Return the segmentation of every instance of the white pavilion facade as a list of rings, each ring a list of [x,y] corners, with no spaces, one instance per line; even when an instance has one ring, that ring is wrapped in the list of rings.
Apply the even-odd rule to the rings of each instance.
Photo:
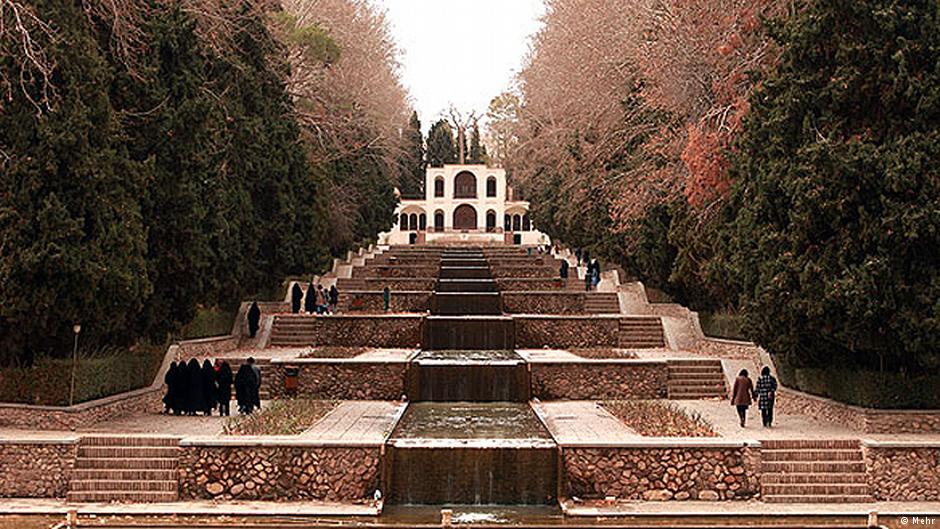
[[[512,188],[507,185],[505,170],[484,165],[455,164],[426,168],[425,197],[420,199],[401,199],[396,211],[396,222],[391,231],[380,235],[379,244],[415,244],[459,242],[498,243],[531,245],[549,243],[549,238],[534,228],[529,217],[529,201],[514,200]]]

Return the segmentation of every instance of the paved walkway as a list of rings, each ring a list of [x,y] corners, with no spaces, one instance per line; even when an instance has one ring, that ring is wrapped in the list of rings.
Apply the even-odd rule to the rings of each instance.
[[[245,515],[256,516],[272,515],[270,516],[375,516],[381,512],[381,507],[371,501],[360,503],[341,503],[321,501],[274,502],[262,501],[187,501],[164,503],[68,503],[63,499],[3,499],[0,503],[0,515],[19,514],[64,514],[75,508],[79,515],[189,516],[194,515],[235,516]]]
[[[576,502],[569,500],[562,504],[563,511],[569,516],[581,517],[586,516],[667,516],[671,515],[687,517],[704,516],[727,516],[731,515],[746,516],[805,516],[809,517],[817,515],[830,516],[866,516],[874,511],[882,515],[932,515],[936,520],[933,525],[940,525],[940,502],[878,502],[851,504],[826,503],[822,504],[769,504],[758,501],[728,501],[720,502],[686,501],[653,502],[639,501],[588,501]]]
[[[301,439],[353,445],[358,444],[374,445],[384,443],[405,407],[406,403],[382,401],[343,401],[311,428],[299,435]]]
[[[543,420],[557,443],[561,445],[587,443],[596,443],[601,444],[619,441],[641,439],[639,435],[606,410],[593,401],[553,401],[533,403],[533,407]]]

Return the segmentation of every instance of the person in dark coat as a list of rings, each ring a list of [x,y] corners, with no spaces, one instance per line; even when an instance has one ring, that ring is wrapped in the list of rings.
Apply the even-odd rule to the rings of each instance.
[[[569,278],[568,277],[568,273],[569,265],[567,260],[566,259],[562,259],[559,271],[560,277],[560,278],[565,279]]]
[[[241,365],[234,379],[236,398],[238,404],[239,412],[243,414],[250,414],[253,410],[257,389],[255,374],[249,364],[246,363]]]
[[[292,313],[296,314],[300,312],[303,295],[303,290],[297,282],[294,282],[293,286],[291,290],[291,307]]]
[[[230,404],[233,380],[233,374],[230,366],[228,362],[223,360],[216,360],[217,368],[215,372],[216,389],[217,391],[216,395],[220,416],[230,416]]]
[[[338,304],[339,298],[339,291],[334,283],[329,290],[329,296],[330,312],[335,312]]]
[[[198,361],[194,358],[189,361],[187,366],[186,373],[188,385],[187,389],[186,410],[188,415],[196,415],[197,412],[204,410],[206,406],[205,401],[203,375]]]
[[[177,386],[177,363],[173,361],[164,376],[164,382],[166,386],[166,392],[163,398],[164,408],[164,413],[169,414],[177,408],[176,398]]]
[[[316,290],[314,286],[313,282],[309,282],[307,287],[305,296],[304,301],[304,311],[309,314],[313,314],[316,310]]]
[[[754,387],[747,370],[743,368],[740,372],[734,383],[732,393],[731,404],[735,406],[740,420],[740,426],[745,428],[746,413],[749,406],[752,402],[754,397]]]
[[[584,280],[585,284],[585,290],[590,292],[593,282],[591,268],[588,266],[585,270]]]
[[[761,369],[761,376],[757,378],[755,393],[755,397],[758,402],[758,407],[761,412],[763,426],[768,428],[772,426],[776,392],[778,388],[778,384],[776,378],[772,375],[769,367],[766,366]]]
[[[254,397],[254,405],[259,409],[261,408],[260,397],[260,392],[262,381],[262,372],[260,366],[257,365],[255,360],[252,356],[247,359],[248,366],[250,366],[255,376],[255,390],[253,395]]]
[[[592,286],[596,287],[599,284],[600,280],[601,269],[600,264],[595,258],[591,263],[592,279]]]
[[[205,359],[202,365],[202,371],[203,391],[205,406],[202,411],[204,411],[206,416],[210,416],[216,405],[216,397],[217,391],[215,379],[215,373],[212,365],[208,359]]]
[[[575,254],[577,261],[577,265],[580,266],[581,262],[582,254],[582,250],[581,248],[577,248],[575,252]]]
[[[260,325],[261,311],[257,303],[258,302],[252,302],[247,314],[249,333],[250,338],[255,338]]]

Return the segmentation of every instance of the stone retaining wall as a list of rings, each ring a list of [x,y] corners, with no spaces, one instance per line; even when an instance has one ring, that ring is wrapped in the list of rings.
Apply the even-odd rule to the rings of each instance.
[[[758,449],[742,447],[712,447],[706,446],[666,447],[638,446],[627,447],[566,447],[562,450],[564,470],[563,487],[568,497],[575,496],[587,499],[613,497],[626,500],[664,501],[669,500],[746,500],[759,494],[759,474],[760,458]]]
[[[310,321],[305,338],[309,339],[307,345],[314,346],[405,348],[414,348],[421,340],[423,316],[413,315],[357,315],[353,313],[328,316],[302,316]],[[276,341],[277,328],[272,331],[272,343]]]
[[[585,294],[577,292],[562,291],[552,292],[515,292],[501,292],[503,311],[507,313],[526,314],[581,314],[585,312],[584,308]]]
[[[585,361],[577,363],[564,362],[552,363],[530,363],[532,396],[541,400],[658,399],[667,397],[668,371],[668,364],[664,362],[634,361]]]
[[[559,270],[551,267],[540,265],[529,265],[525,266],[491,266],[492,277],[499,279],[500,278],[552,278],[558,276]]]
[[[940,501],[940,445],[926,446],[903,446],[903,444],[880,446],[876,443],[863,442],[870,488],[875,499],[882,501]]]
[[[352,278],[361,278],[378,277],[383,278],[388,277],[411,278],[434,278],[438,276],[439,272],[439,266],[401,265],[373,265],[353,268]]]
[[[77,440],[47,441],[15,440],[15,439],[0,441],[0,497],[13,498],[64,498],[68,491],[69,479],[77,454]]]
[[[0,404],[0,427],[4,427],[37,430],[74,430],[80,427],[137,413],[157,413],[163,409],[162,399],[163,393],[162,387],[150,387],[75,405],[71,407],[39,406],[16,404]]]
[[[849,405],[825,398],[786,388],[780,388],[775,406],[780,413],[807,415],[823,421],[835,423],[865,433],[888,433],[892,434],[905,433],[940,433],[940,410],[876,410]]]
[[[557,348],[619,347],[619,317],[589,316],[514,316],[516,340],[516,347],[521,348],[541,348],[546,346]]]
[[[379,484],[380,466],[380,447],[346,447],[277,445],[247,446],[183,446],[181,450],[179,473],[180,498],[184,500],[201,499],[224,500],[305,500],[350,501],[371,498]]]
[[[367,291],[382,291],[387,285],[393,295],[401,291],[433,291],[437,282],[437,278],[371,278],[362,280]],[[341,299],[344,293],[341,289],[340,295]]]
[[[221,356],[238,348],[239,340],[237,336],[227,335],[223,336],[183,341],[178,344],[177,352],[179,359],[187,361],[192,358],[200,359]]]
[[[270,375],[277,378],[271,380],[270,391],[273,398],[286,397],[283,380],[285,365],[298,367],[298,387],[297,394],[305,397],[319,399],[356,400],[399,400],[405,393],[405,379],[408,366],[408,362],[369,362],[334,360],[302,360],[285,364],[277,363],[272,365],[276,370]]]
[[[341,295],[341,309],[350,312],[367,312],[380,313],[384,311],[384,300],[382,291],[371,292],[351,291]],[[426,312],[430,305],[431,291],[393,291],[390,297],[390,311],[397,312]]]
[[[565,289],[566,285],[565,279],[557,278],[501,278],[496,280],[499,289],[504,293],[508,291],[549,291]]]

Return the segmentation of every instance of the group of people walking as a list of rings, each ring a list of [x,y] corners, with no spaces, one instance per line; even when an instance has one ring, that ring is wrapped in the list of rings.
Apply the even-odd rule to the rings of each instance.
[[[166,392],[163,398],[165,413],[169,414],[195,416],[199,414],[211,415],[217,408],[220,416],[229,416],[233,387],[240,413],[247,414],[260,407],[261,371],[253,359],[249,357],[234,376],[230,365],[226,360],[217,359],[212,364],[207,358],[201,364],[194,358],[186,362],[172,362],[164,378]]]
[[[595,289],[600,282],[601,268],[600,264],[597,259],[589,260],[589,253],[586,251],[583,252],[579,247],[575,253],[577,260],[577,266],[581,265],[583,261],[586,266],[586,270],[584,278],[585,284],[585,290],[588,291]],[[567,259],[562,259],[559,270],[559,277],[566,280],[569,276],[569,270],[570,266]]]
[[[295,282],[291,290],[291,309],[294,314],[300,313],[317,314],[334,313],[338,304],[339,298],[339,291],[334,283],[328,290],[319,284],[315,285],[312,281],[307,285],[306,293],[299,283]]]
[[[772,375],[769,367],[765,366],[761,371],[761,375],[758,379],[755,387],[746,369],[741,370],[733,385],[731,404],[736,407],[741,428],[745,427],[747,410],[752,403],[756,400],[761,413],[763,427],[771,427],[773,422],[773,414],[778,384],[776,378]]]

